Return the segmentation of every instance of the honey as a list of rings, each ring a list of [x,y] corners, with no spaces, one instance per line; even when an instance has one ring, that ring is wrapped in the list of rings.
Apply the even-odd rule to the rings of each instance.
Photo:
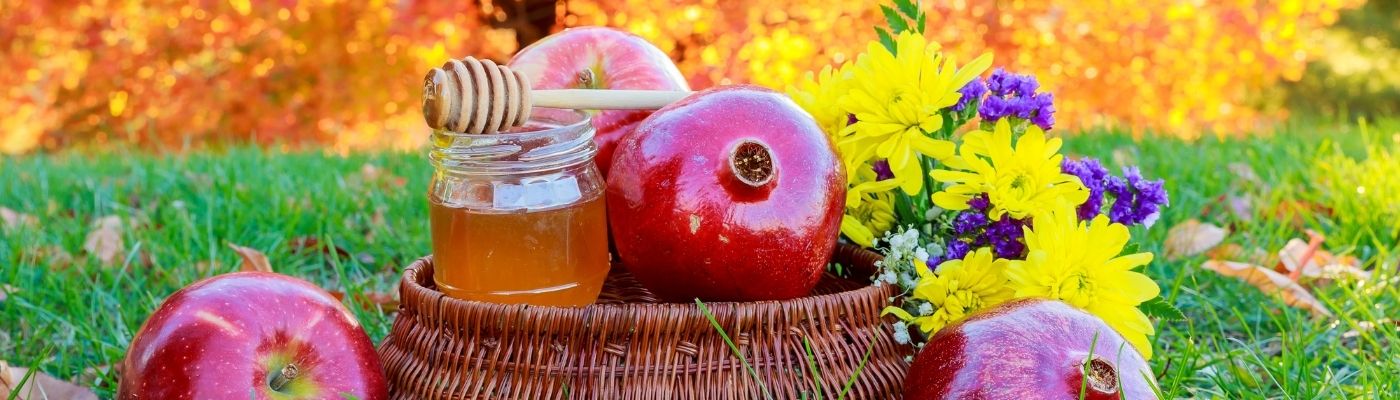
[[[471,134],[434,130],[429,160],[435,167],[428,193],[434,265],[433,278],[439,290],[451,297],[470,301],[548,306],[581,306],[594,303],[610,268],[604,181],[593,159],[598,150],[593,140],[594,129],[587,113],[573,110],[536,108],[525,125],[489,134]]]
[[[500,303],[560,306],[576,306],[592,304],[598,296],[610,266],[604,201],[601,193],[594,198],[561,208],[527,212],[488,212],[447,206],[437,201],[430,202],[430,213],[435,280],[439,289],[449,296],[462,299]]]

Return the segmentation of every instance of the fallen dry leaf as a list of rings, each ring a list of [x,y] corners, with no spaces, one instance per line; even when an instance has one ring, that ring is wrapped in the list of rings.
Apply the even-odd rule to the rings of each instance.
[[[1299,200],[1283,200],[1274,206],[1264,214],[1264,218],[1287,222],[1293,226],[1301,229],[1307,226],[1311,216],[1316,215],[1325,217],[1329,217],[1333,215],[1332,209],[1325,205],[1315,202]]]
[[[11,366],[4,361],[0,361],[0,397],[7,398],[12,395],[19,400],[86,400],[91,399],[96,400],[97,396],[90,390],[53,377],[45,373],[37,371],[24,382],[24,387],[19,387],[20,381],[29,373],[28,369]]]
[[[1240,182],[1254,185],[1264,187],[1266,186],[1256,172],[1249,164],[1242,162],[1232,162],[1227,165],[1227,169],[1238,178],[1236,182]]]
[[[1278,272],[1292,274],[1301,269],[1299,276],[1304,278],[1317,279],[1328,281],[1337,280],[1366,280],[1371,277],[1371,273],[1360,268],[1360,262],[1357,258],[1350,256],[1338,256],[1325,250],[1317,249],[1310,249],[1310,244],[1300,239],[1295,238],[1290,240],[1278,253],[1280,262],[1276,269]]]
[[[386,216],[385,218],[386,207],[381,206],[376,208],[370,219],[369,226],[365,228],[364,233],[366,242],[370,243],[374,243],[376,239],[376,232],[386,226]]]
[[[1227,233],[1225,229],[1209,223],[1203,223],[1194,219],[1179,223],[1168,231],[1167,238],[1164,244],[1164,256],[1170,260],[1200,254],[1220,244],[1224,239]]]
[[[366,181],[374,181],[379,179],[382,174],[380,170],[377,166],[372,164],[366,163],[361,166],[360,173],[361,177]]]
[[[1255,196],[1248,194],[1230,194],[1225,196],[1225,205],[1228,211],[1235,217],[1241,221],[1248,222],[1253,221],[1254,217],[1254,206],[1258,201]]]
[[[25,226],[36,224],[36,219],[32,216],[15,211],[6,207],[0,207],[0,227],[7,229],[13,229]]]
[[[61,247],[49,245],[45,245],[21,250],[22,257],[33,260],[35,264],[48,266],[50,270],[61,271],[66,269],[71,266],[74,260],[73,256]]]
[[[8,284],[0,284],[0,303],[2,303],[7,299],[8,295],[19,292],[19,289]]]
[[[358,189],[366,189],[372,186],[380,188],[402,188],[406,183],[406,179],[395,175],[383,172],[380,168],[373,164],[366,163],[362,165],[358,175],[350,177],[346,182],[348,186]]]
[[[1112,150],[1110,158],[1113,164],[1122,166],[1137,165],[1135,151],[1134,149],[1127,147],[1119,147]]]
[[[121,232],[123,225],[121,218],[114,216],[104,216],[95,221],[93,230],[86,237],[83,248],[88,254],[96,258],[105,266],[111,266],[123,256],[125,249]]]
[[[1241,279],[1254,286],[1266,294],[1278,294],[1287,305],[1309,310],[1316,316],[1330,317],[1334,315],[1314,296],[1306,289],[1286,276],[1271,269],[1251,264],[1229,261],[1211,260],[1202,264],[1202,268],[1216,272],[1222,275]]]
[[[268,260],[267,256],[258,250],[229,243],[228,246],[240,255],[243,261],[240,268],[241,271],[251,271],[274,272]]]
[[[0,360],[0,396],[8,397],[8,395],[13,391],[13,386],[17,385],[18,379],[14,377],[10,367],[7,362]]]
[[[361,307],[367,309],[373,309],[377,308],[380,312],[388,313],[397,311],[400,302],[396,297],[389,293],[375,292],[365,292],[352,296],[352,302]],[[337,300],[344,302],[345,296],[345,292],[338,290],[329,291]]]
[[[1276,256],[1258,247],[1247,249],[1237,244],[1231,243],[1226,243],[1205,252],[1207,258],[1213,260],[1229,260],[1242,261],[1259,265],[1272,265],[1277,264]]]
[[[1374,322],[1368,321],[1361,321],[1357,323],[1357,329],[1353,329],[1343,333],[1342,337],[1348,339],[1358,337],[1363,333],[1373,331],[1380,327],[1400,327],[1400,321],[1393,320],[1388,318],[1381,318]]]
[[[333,256],[340,260],[348,260],[351,254],[346,250],[338,246],[333,246],[329,244],[320,242],[316,237],[308,236],[303,236],[291,239],[288,243],[291,252],[295,254],[313,253],[319,253],[328,260]]]
[[[223,270],[223,265],[216,260],[211,261],[199,261],[194,264],[194,268],[199,272],[201,276],[209,276],[211,271],[215,272]]]
[[[91,388],[100,388],[115,389],[116,384],[115,379],[119,377],[121,364],[113,365],[102,365],[85,368],[81,374],[74,380],[74,383]]]

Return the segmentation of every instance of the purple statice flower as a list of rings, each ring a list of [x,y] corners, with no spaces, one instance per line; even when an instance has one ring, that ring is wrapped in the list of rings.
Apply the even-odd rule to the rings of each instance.
[[[980,78],[976,78],[968,83],[959,90],[961,97],[958,102],[950,109],[955,112],[962,112],[974,101],[980,100],[983,95],[987,93],[987,87],[984,81]]]
[[[848,114],[847,122],[847,126],[852,125],[858,121],[858,120],[854,114]]]
[[[1039,83],[1031,83],[1023,82],[1028,75],[1020,75],[1011,73],[998,66],[990,75],[986,81],[987,88],[993,96],[1004,97],[1015,94],[1016,89],[1026,87],[1036,87]]]
[[[971,209],[983,212],[985,212],[989,209],[990,205],[990,201],[988,195],[983,193],[969,199],[968,204]]]
[[[996,96],[987,96],[979,106],[979,115],[984,121],[993,122],[1012,114],[1010,101],[1004,98]]]
[[[969,211],[960,213],[953,221],[953,230],[955,234],[960,236],[974,234],[978,232],[985,227],[989,222],[987,217],[984,213],[980,212]]]
[[[939,256],[931,256],[925,263],[927,268],[932,271],[936,271],[938,265],[942,263],[946,259],[941,255]]]
[[[1031,123],[1035,124],[1044,130],[1048,130],[1052,128],[1055,122],[1054,114],[1055,110],[1053,103],[1053,93],[1039,93],[1032,98],[1035,104],[1036,112],[1030,119]]]
[[[1123,172],[1123,177],[1110,177],[1105,185],[1106,192],[1113,196],[1115,200],[1108,213],[1111,221],[1128,225],[1139,224],[1151,226],[1159,216],[1161,208],[1169,205],[1168,195],[1164,188],[1164,181],[1160,179],[1153,181],[1145,180],[1136,167],[1124,167]]]
[[[997,67],[986,81],[987,89],[993,96],[1004,97],[1031,97],[1039,88],[1039,84],[1034,76],[1027,74],[1017,74],[1011,73],[1002,68]]]
[[[875,172],[877,181],[881,181],[893,178],[894,176],[887,160],[882,159],[872,163],[872,168]]]
[[[943,258],[947,260],[959,259],[963,259],[971,249],[969,244],[961,240],[951,240],[947,243],[947,247]]]
[[[1062,172],[1076,176],[1090,192],[1086,201],[1078,207],[1078,217],[1082,220],[1090,220],[1101,212],[1104,201],[1105,187],[1109,176],[1107,170],[1097,159],[1086,157],[1076,160],[1065,158],[1062,162]]]
[[[1008,215],[1004,215],[1001,219],[989,225],[986,230],[985,235],[989,240],[995,254],[998,258],[1017,259],[1023,259],[1026,248],[1024,241],[1024,232],[1023,228],[1026,224],[1024,220],[1012,218]]]
[[[1053,94],[1047,93],[1036,93],[1040,85],[1033,75],[1010,73],[998,67],[985,82],[986,89],[989,93],[978,108],[979,116],[986,122],[993,123],[1003,118],[1014,117],[1029,121],[1045,130],[1052,129],[1054,122]]]

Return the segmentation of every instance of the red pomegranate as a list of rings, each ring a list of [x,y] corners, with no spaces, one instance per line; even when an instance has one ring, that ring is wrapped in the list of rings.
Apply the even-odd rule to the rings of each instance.
[[[671,301],[744,301],[788,299],[808,294],[822,274],[837,237],[844,201],[845,173],[829,141],[812,118],[783,94],[755,86],[728,86],[701,91],[654,113],[618,144],[608,182],[607,201],[614,242],[624,265],[650,290]]]
[[[904,398],[912,400],[955,399],[1020,399],[1029,400],[1088,399],[1103,400],[1122,399],[1155,399],[1151,368],[1137,351],[1099,318],[1061,302],[1041,299],[1025,299],[1010,302],[972,316],[960,323],[946,328],[934,335],[914,361],[905,382]]]

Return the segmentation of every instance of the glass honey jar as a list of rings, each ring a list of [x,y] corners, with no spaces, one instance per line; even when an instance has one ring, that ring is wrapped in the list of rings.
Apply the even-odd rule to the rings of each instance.
[[[471,134],[434,130],[429,158],[435,169],[429,189],[431,235],[434,258],[434,279],[439,290],[454,298],[487,302],[552,306],[580,306],[594,303],[610,267],[604,197],[605,184],[594,160],[597,149],[593,141],[594,130],[586,113],[573,110],[536,108],[524,126],[493,134]]]

